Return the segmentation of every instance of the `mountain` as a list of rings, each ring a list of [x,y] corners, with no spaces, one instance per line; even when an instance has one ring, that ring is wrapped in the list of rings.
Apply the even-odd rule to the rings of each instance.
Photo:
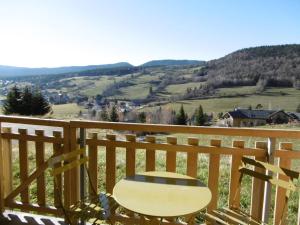
[[[225,87],[249,85],[278,86],[295,87],[300,88],[300,44],[291,44],[287,45],[265,46],[242,49],[215,60],[208,61],[206,65],[198,75],[206,77],[209,85],[213,87]]]
[[[21,76],[40,75],[55,74],[70,73],[100,69],[106,69],[125,68],[129,68],[133,67],[132,65],[126,62],[118,62],[120,63],[108,64],[99,65],[79,66],[62,67],[52,68],[31,68],[21,67],[5,66],[1,66],[0,64],[0,77],[11,76]]]
[[[202,61],[194,60],[175,60],[168,59],[164,60],[153,60],[145,63],[139,66],[144,67],[150,67],[167,66],[178,66],[191,65],[195,65],[197,64],[202,65],[206,62]]]

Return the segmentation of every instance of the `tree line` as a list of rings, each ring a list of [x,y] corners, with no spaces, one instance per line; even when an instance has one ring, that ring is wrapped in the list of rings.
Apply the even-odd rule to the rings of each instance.
[[[88,111],[88,119],[98,120],[103,121],[118,122],[122,121],[123,122],[145,123],[164,124],[187,125],[191,125],[202,126],[207,125],[212,118],[212,116],[207,115],[203,110],[202,106],[200,104],[199,106],[190,117],[189,117],[184,108],[182,104],[180,108],[177,113],[175,110],[165,107],[166,108],[159,107],[156,111],[152,112],[140,112],[135,110],[129,111],[125,111],[121,112],[118,108],[116,104],[112,105],[113,106],[103,108],[99,111],[93,110]],[[83,116],[81,111],[79,117]]]
[[[51,111],[51,107],[48,101],[47,100],[38,89],[34,89],[34,91],[31,87],[27,86],[26,86],[22,89],[21,89],[16,86],[13,86],[9,91],[3,106],[3,110],[4,114],[9,115],[9,114],[30,115],[44,115],[50,112]]]

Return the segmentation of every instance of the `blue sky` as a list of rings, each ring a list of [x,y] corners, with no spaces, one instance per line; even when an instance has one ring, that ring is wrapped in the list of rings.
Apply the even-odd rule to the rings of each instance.
[[[127,61],[135,65],[154,59],[198,59],[208,60],[218,58],[241,48],[264,45],[300,43],[300,1],[295,0],[157,0],[34,0],[0,0],[0,65],[6,65],[36,67],[46,67],[101,64]]]

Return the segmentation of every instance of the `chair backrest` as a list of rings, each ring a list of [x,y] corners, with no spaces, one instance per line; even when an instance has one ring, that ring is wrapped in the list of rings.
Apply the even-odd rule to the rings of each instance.
[[[251,176],[265,181],[290,191],[295,191],[298,189],[297,188],[293,182],[293,181],[298,179],[300,173],[289,169],[284,168],[264,162],[245,157],[243,157],[242,160],[242,165],[239,169],[241,175],[246,174]],[[258,168],[264,169],[269,171],[272,172],[271,175],[268,175],[263,172],[258,172],[258,170],[255,170],[255,167]],[[249,168],[246,166],[249,165],[254,166],[254,169]],[[282,176],[277,176],[277,175],[281,175]]]
[[[48,162],[48,166],[53,169],[52,170],[51,174],[54,176],[58,175],[64,172],[79,166],[86,163],[88,161],[88,157],[85,156],[85,150],[83,149],[79,149],[69,153],[63,154],[50,158]]]

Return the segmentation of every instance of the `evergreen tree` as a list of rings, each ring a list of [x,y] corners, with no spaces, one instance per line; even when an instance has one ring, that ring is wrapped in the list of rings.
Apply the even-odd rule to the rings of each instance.
[[[298,113],[300,113],[300,104],[298,104],[296,111]]]
[[[23,115],[32,115],[32,104],[33,106],[32,98],[32,96],[33,98],[31,89],[27,86],[26,86],[23,91],[22,93],[21,102],[21,108],[19,113]]]
[[[48,101],[47,101],[39,90],[36,90],[32,95],[32,110],[31,114],[34,115],[44,115],[50,112],[51,111],[51,107]]]
[[[153,93],[153,89],[151,85],[149,88],[149,95],[151,96]]]
[[[188,118],[187,114],[185,113],[183,105],[181,105],[179,112],[176,117],[176,124],[181,125],[185,125],[187,124]]]
[[[218,115],[218,119],[221,119],[223,116],[224,115],[223,112],[219,112]]]
[[[119,122],[119,117],[117,112],[116,107],[114,104],[110,113],[110,121],[113,122]]]
[[[4,114],[8,115],[9,114],[19,113],[20,109],[21,96],[21,92],[17,86],[15,86],[8,92],[7,97],[7,98],[4,104],[3,108]]]
[[[145,112],[141,112],[140,114],[139,112],[138,119],[140,123],[145,123],[146,121],[146,113]]]
[[[4,105],[4,113],[7,114],[12,114],[14,113],[22,115],[43,115],[51,111],[51,107],[48,102],[39,91],[34,92],[33,94],[31,88],[27,86],[21,91],[17,88],[19,87],[14,86],[9,92],[7,96],[7,99]]]
[[[203,109],[201,105],[200,104],[198,110],[197,108],[194,115],[195,117],[195,125],[198,126],[202,126],[204,125],[206,120],[205,115],[203,112]]]

